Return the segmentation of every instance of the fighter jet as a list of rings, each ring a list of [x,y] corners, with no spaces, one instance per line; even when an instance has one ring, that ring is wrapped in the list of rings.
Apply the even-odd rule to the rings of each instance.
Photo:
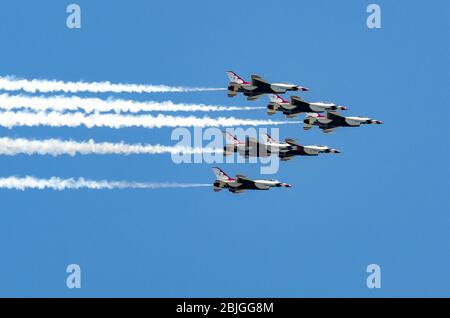
[[[322,132],[328,133],[333,132],[335,128],[342,127],[358,127],[362,124],[382,124],[382,122],[378,120],[374,120],[366,117],[361,117],[353,116],[345,117],[334,111],[327,111],[326,115],[315,113],[307,113],[307,114],[304,120],[304,130],[310,130],[313,126],[317,126],[324,131]]]
[[[326,146],[320,145],[307,145],[303,146],[296,142],[294,139],[286,138],[282,144],[267,134],[262,134],[263,142],[260,147],[263,147],[267,149],[265,152],[273,153],[277,154],[282,161],[286,161],[291,159],[296,156],[316,156],[322,153],[340,153],[340,151],[336,149],[330,148]]]
[[[256,157],[264,157],[272,155],[278,155],[281,160],[284,161],[290,160],[296,156],[316,156],[322,153],[340,153],[339,150],[320,145],[311,145],[305,146],[301,145],[294,140],[287,138],[282,144],[267,134],[262,134],[262,140],[258,140],[252,137],[247,136],[245,142],[240,141],[234,136],[228,132],[225,132],[226,140],[227,143],[225,147],[227,152],[225,155],[231,154],[233,152],[237,152],[242,156],[247,158],[251,156]]]
[[[303,101],[301,97],[295,96],[291,96],[290,102],[275,94],[270,94],[269,97],[270,102],[267,107],[267,114],[272,115],[278,111],[283,113],[288,118],[293,118],[302,113],[306,113],[311,112],[318,113],[323,112],[329,110],[347,110],[348,108],[344,106],[339,106],[333,103],[329,102],[309,102]]]
[[[292,84],[284,83],[275,83],[271,84],[258,75],[251,75],[252,80],[251,83],[244,80],[238,75],[234,72],[228,70],[227,74],[229,78],[230,82],[228,86],[228,96],[233,97],[237,95],[237,93],[242,93],[246,96],[248,100],[255,100],[265,94],[282,94],[288,91],[308,91],[308,88],[303,87]]]
[[[241,175],[238,175],[234,178],[229,177],[224,171],[217,167],[216,166],[213,170],[216,176],[216,179],[214,183],[213,188],[215,192],[221,191],[223,189],[227,189],[233,193],[240,193],[246,190],[268,190],[273,187],[292,187],[289,184],[280,182],[276,180],[253,180]]]

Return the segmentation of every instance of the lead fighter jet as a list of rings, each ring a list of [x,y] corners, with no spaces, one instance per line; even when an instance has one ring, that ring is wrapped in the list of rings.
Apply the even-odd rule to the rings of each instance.
[[[251,75],[251,82],[247,82],[234,72],[228,70],[227,74],[230,82],[228,86],[228,96],[233,97],[237,95],[237,93],[242,93],[246,96],[248,100],[255,100],[265,94],[282,94],[288,91],[308,91],[308,89],[304,87],[286,83],[275,83],[271,84],[258,75]]]
[[[310,130],[313,126],[317,126],[324,131],[322,132],[328,133],[333,132],[335,128],[342,127],[358,127],[362,124],[382,124],[382,121],[372,119],[365,117],[351,116],[345,117],[336,112],[332,111],[327,111],[325,116],[321,114],[315,113],[308,113],[304,120],[304,130]]]
[[[273,187],[292,187],[289,184],[280,182],[276,180],[253,180],[241,175],[236,175],[236,178],[232,178],[227,175],[224,171],[217,167],[216,166],[213,170],[216,176],[216,179],[214,183],[213,188],[215,192],[221,191],[223,189],[227,189],[233,193],[240,193],[246,190],[268,190]]]
[[[251,137],[247,137],[245,142],[240,141],[234,136],[225,131],[226,145],[224,148],[224,155],[228,155],[233,152],[237,152],[242,156],[247,158],[251,156],[258,157],[264,157],[277,154],[282,161],[286,161],[291,159],[296,156],[316,156],[322,153],[340,153],[339,150],[320,145],[301,145],[293,139],[288,138],[283,142],[279,142],[267,134],[262,134],[262,140],[260,141]]]
[[[302,113],[307,113],[311,112],[318,113],[323,112],[329,110],[347,110],[348,108],[344,106],[339,106],[333,103],[329,102],[307,102],[303,100],[297,96],[291,96],[290,102],[275,94],[270,94],[269,97],[270,102],[267,107],[267,114],[272,115],[278,111],[283,113],[288,118],[293,118]]]

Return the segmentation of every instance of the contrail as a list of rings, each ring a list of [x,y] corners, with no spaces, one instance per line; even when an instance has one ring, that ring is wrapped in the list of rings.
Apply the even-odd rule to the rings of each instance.
[[[122,155],[141,154],[191,154],[214,153],[222,153],[224,149],[218,148],[209,148],[177,146],[151,145],[116,143],[102,142],[104,143],[98,143],[93,140],[89,140],[84,142],[68,141],[63,141],[58,139],[32,140],[22,138],[14,139],[5,137],[0,139],[0,155],[15,155],[19,154],[36,155],[53,155],[51,156],[67,155],[74,156],[78,154],[84,155],[93,154],[103,155],[108,154],[118,154]]]
[[[159,92],[163,93],[168,92],[191,92],[214,91],[225,90],[225,88],[212,88],[190,87],[159,85],[134,84],[118,83],[112,83],[108,81],[98,82],[85,82],[81,81],[75,82],[67,82],[54,80],[36,79],[31,80],[23,79],[19,79],[12,76],[0,77],[0,90],[15,91],[22,90],[31,93],[41,92],[44,93],[57,92],[76,93],[81,92],[104,93],[108,92],[117,93],[154,93]]]
[[[87,113],[98,112],[114,112],[118,113],[125,112],[129,112],[133,113],[142,112],[162,111],[171,112],[183,111],[196,112],[227,111],[248,110],[265,109],[265,107],[231,106],[223,106],[199,104],[177,104],[170,101],[159,102],[151,101],[141,102],[130,100],[115,99],[83,98],[75,96],[71,97],[59,96],[34,96],[18,95],[0,94],[0,109],[9,110],[15,110],[24,108],[28,108],[37,111],[56,111],[58,112],[82,110]]]
[[[39,126],[62,127],[75,127],[84,126],[88,128],[98,127],[121,128],[133,127],[150,128],[173,127],[223,127],[246,126],[293,124],[300,123],[299,121],[280,121],[264,120],[242,119],[231,117],[221,117],[217,118],[188,116],[189,117],[179,117],[160,114],[156,116],[148,115],[137,115],[101,114],[96,113],[89,115],[78,112],[74,113],[42,112],[0,112],[0,126],[10,128],[18,126],[23,126],[32,127]]]
[[[32,189],[40,189],[38,190],[50,189],[59,191],[66,190],[91,189],[98,190],[106,189],[110,190],[117,189],[149,189],[172,188],[188,188],[205,187],[212,186],[209,184],[185,183],[152,183],[99,180],[101,181],[87,180],[83,178],[78,178],[62,179],[57,177],[53,177],[49,179],[39,179],[31,176],[27,176],[22,178],[14,177],[0,178],[0,188],[5,189],[23,190]]]

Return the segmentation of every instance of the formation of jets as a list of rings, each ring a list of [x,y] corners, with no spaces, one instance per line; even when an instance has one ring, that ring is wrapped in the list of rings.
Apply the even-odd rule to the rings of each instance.
[[[285,83],[269,83],[258,75],[251,75],[251,82],[247,82],[233,71],[228,71],[227,75],[229,79],[228,96],[233,97],[241,92],[249,100],[255,100],[264,95],[269,95],[269,103],[267,107],[267,114],[272,115],[280,112],[288,118],[292,118],[305,113],[303,123],[304,130],[308,130],[315,126],[319,127],[324,133],[329,133],[340,127],[358,127],[364,124],[382,124],[381,121],[366,117],[352,116],[343,116],[336,111],[348,111],[348,107],[339,105],[329,102],[308,102],[297,96],[291,96],[289,101],[279,96],[289,91],[309,91],[307,87]],[[301,145],[293,139],[287,138],[282,142],[277,141],[267,134],[263,134],[259,139],[249,136],[243,142],[228,132],[224,132],[226,144],[224,148],[224,156],[237,153],[246,158],[251,157],[264,157],[276,155],[284,162],[298,156],[316,156],[322,153],[340,153],[340,150],[321,145]],[[219,167],[213,168],[216,178],[214,185],[214,191],[220,191],[226,189],[233,193],[240,193],[246,190],[268,190],[273,187],[291,187],[291,185],[275,180],[253,180],[241,175],[231,178]]]

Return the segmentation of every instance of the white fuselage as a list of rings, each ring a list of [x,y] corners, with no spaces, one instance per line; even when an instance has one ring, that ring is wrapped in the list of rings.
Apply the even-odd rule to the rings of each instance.
[[[264,188],[271,187],[275,187],[279,185],[280,183],[279,181],[275,180],[254,180],[255,184],[255,186],[262,189]]]
[[[309,103],[311,110],[315,112],[321,112],[326,110],[331,109],[331,108],[337,106],[333,103],[319,102],[311,102],[313,103]]]
[[[351,126],[358,126],[362,124],[360,123],[364,123],[371,119],[370,118],[360,117],[353,116],[351,117],[345,117],[345,122]]]
[[[283,93],[287,91],[288,90],[292,90],[296,88],[297,88],[297,86],[292,84],[280,83],[273,83],[275,84],[271,84],[270,86],[273,91],[279,93]]]
[[[273,187],[278,187],[280,184],[280,182],[276,180],[253,180],[255,187],[262,190],[267,189]],[[239,182],[235,179],[233,180],[227,181],[223,181],[231,187],[235,187],[236,188],[241,186],[243,184]]]
[[[305,153],[313,155],[314,154],[325,152],[325,151],[330,150],[330,148],[325,146],[317,145],[311,145],[309,146],[304,146],[303,149],[305,152]]]
[[[267,143],[263,145],[272,152],[277,152],[282,153],[290,151],[299,149],[300,147],[287,143]],[[300,146],[306,154],[308,154],[312,155],[324,152],[328,150],[332,150],[329,147],[320,145],[310,145],[306,146]]]

